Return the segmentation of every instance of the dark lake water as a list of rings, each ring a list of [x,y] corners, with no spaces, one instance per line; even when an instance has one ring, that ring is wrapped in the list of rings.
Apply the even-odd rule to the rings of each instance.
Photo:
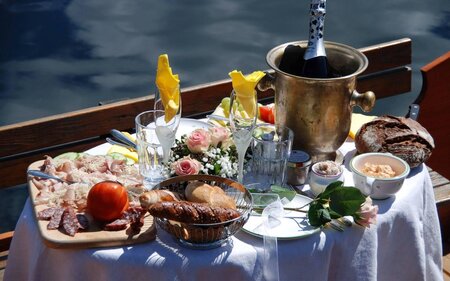
[[[306,39],[308,34],[308,19],[309,1],[227,0],[178,0],[166,1],[144,0],[92,0],[88,1],[50,0],[0,0],[0,126],[22,121],[94,106],[103,101],[144,96],[154,91],[154,80],[158,54],[168,53],[173,70],[180,75],[182,87],[228,78],[227,73],[235,68],[246,72],[268,69],[264,56],[272,47],[286,42]],[[419,68],[450,49],[450,0],[395,0],[362,1],[358,0],[328,0],[325,24],[325,39],[346,44],[357,48],[409,36],[413,41],[413,91],[385,102],[378,102],[373,113],[404,114],[419,92],[421,83]],[[22,208],[24,198],[15,195],[18,201],[14,203],[9,200],[2,203],[15,205],[10,208],[16,213]]]

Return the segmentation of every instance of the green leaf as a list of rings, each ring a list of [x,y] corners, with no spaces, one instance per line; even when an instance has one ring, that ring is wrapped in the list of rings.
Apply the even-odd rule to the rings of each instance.
[[[221,165],[216,163],[215,165],[214,163],[214,172],[216,175],[220,173],[221,169]]]
[[[358,188],[350,187],[336,187],[330,194],[330,209],[342,216],[348,216],[346,215],[352,216],[359,210],[361,205],[365,202],[365,197]]]
[[[308,211],[308,215],[309,223],[313,226],[319,226],[323,225],[328,222],[331,221],[331,217],[328,209],[323,206],[324,205],[317,203],[319,202],[312,202],[310,206]]]
[[[285,198],[286,198],[290,201],[295,197],[297,193],[293,190],[288,189],[277,185],[272,185],[271,188],[271,192],[279,195],[280,199]]]
[[[329,210],[330,216],[332,219],[336,219],[342,217],[342,215],[341,215],[330,208]]]
[[[325,191],[320,194],[319,193],[319,198],[324,199],[329,199],[330,197],[330,195],[335,189],[343,186],[343,182],[341,181],[337,181],[332,183],[331,183],[326,187]]]

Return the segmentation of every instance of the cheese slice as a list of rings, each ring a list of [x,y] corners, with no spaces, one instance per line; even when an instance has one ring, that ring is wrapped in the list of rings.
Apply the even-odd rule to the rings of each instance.
[[[354,139],[356,134],[358,131],[364,124],[369,122],[376,118],[376,116],[370,116],[356,113],[352,113],[351,120],[351,126],[350,130],[349,135],[352,139]]]

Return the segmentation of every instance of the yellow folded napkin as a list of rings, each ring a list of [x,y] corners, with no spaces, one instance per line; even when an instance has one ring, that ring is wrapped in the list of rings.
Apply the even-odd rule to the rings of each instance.
[[[375,116],[370,116],[356,113],[352,113],[351,120],[351,129],[350,127],[349,137],[353,138],[354,139],[356,134],[361,127],[366,123],[371,121],[377,117]]]
[[[234,70],[228,74],[232,80],[232,85],[241,104],[245,112],[250,116],[254,116],[258,112],[253,112],[253,110],[258,108],[255,105],[256,100],[254,97],[256,94],[255,88],[258,83],[265,75],[265,73],[261,71],[255,71],[248,75],[244,76],[241,71]]]
[[[164,107],[165,113],[165,121],[168,122],[177,114],[179,107],[180,102],[179,81],[180,83],[179,76],[176,74],[174,75],[170,66],[168,56],[167,54],[163,54],[158,57],[158,62],[156,78],[156,85],[159,91],[162,103]]]

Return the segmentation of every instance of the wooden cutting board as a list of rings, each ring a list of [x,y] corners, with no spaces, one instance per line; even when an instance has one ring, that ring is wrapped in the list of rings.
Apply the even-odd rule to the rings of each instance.
[[[122,246],[129,245],[151,241],[156,238],[156,225],[152,216],[147,213],[144,219],[144,224],[139,234],[132,235],[128,229],[117,231],[103,231],[99,223],[89,219],[90,227],[85,231],[76,233],[74,237],[67,235],[61,230],[48,230],[47,227],[48,221],[41,220],[37,220],[36,215],[39,211],[48,208],[46,205],[36,205],[34,202],[39,191],[29,177],[28,185],[29,187],[29,192],[32,203],[35,218],[37,222],[38,229],[43,239],[43,241],[48,247],[55,248],[82,248],[103,247]],[[45,162],[42,160],[32,163],[27,169],[38,169]]]

